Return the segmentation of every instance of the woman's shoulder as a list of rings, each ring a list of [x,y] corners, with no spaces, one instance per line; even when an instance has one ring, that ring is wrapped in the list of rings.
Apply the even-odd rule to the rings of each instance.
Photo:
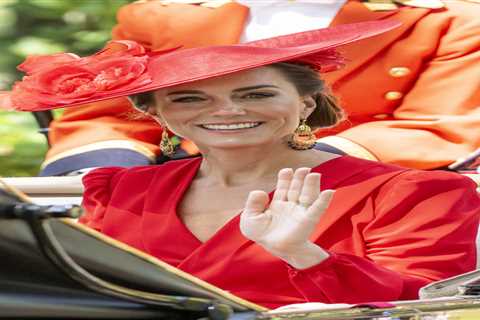
[[[197,158],[186,159],[169,161],[159,165],[153,165],[130,167],[106,167],[94,169],[84,176],[82,180],[85,188],[95,185],[116,185],[121,182],[129,184],[133,183],[137,180],[144,181],[142,182],[149,181],[159,174],[163,176],[164,175],[176,174],[179,170],[186,169],[195,165],[199,161]]]
[[[181,160],[170,161],[165,164],[133,167],[106,167],[93,170],[83,177],[84,192],[83,195],[83,206],[89,214],[82,219],[83,223],[94,215],[96,221],[100,221],[103,217],[106,208],[109,204],[113,204],[117,207],[137,213],[141,212],[145,198],[148,193],[157,191],[161,189],[169,186],[173,183],[178,184],[180,179],[184,179],[186,172],[196,169],[199,162],[198,158]]]
[[[158,169],[157,167],[152,165],[153,166],[129,167],[104,167],[95,169],[91,171],[84,176],[82,180],[86,192],[93,188],[106,188],[110,189],[113,185],[114,186],[120,181],[127,179],[131,181],[133,179],[149,179]]]
[[[325,178],[329,177],[337,181],[362,181],[374,177],[388,179],[388,177],[400,174],[411,169],[380,162],[367,160],[351,156],[345,155],[343,156],[336,157],[321,164],[315,169],[320,171]]]
[[[354,207],[355,204],[362,203],[368,199],[372,204],[372,209],[377,217],[383,217],[388,215],[391,223],[400,216],[407,215],[409,211],[422,212],[435,212],[429,215],[415,214],[420,217],[438,217],[443,216],[449,219],[464,215],[478,216],[480,205],[480,197],[476,190],[476,185],[471,179],[453,172],[438,170],[426,171],[406,168],[394,165],[348,157],[336,158],[330,165],[333,177],[326,184],[337,190],[336,194],[337,202],[343,206]],[[322,181],[326,175],[322,173]],[[451,211],[447,208],[457,208]]]
[[[378,181],[379,186],[384,184],[393,185],[397,183],[403,183],[429,185],[437,185],[462,186],[475,189],[476,185],[472,180],[459,174],[452,172],[440,170],[429,170],[431,171],[413,169],[391,164],[367,160],[349,156],[341,156],[330,161],[327,164],[332,175],[336,176],[337,180],[342,180],[344,184],[348,184],[357,183],[374,180]]]
[[[425,170],[407,169],[397,176],[396,176],[389,180],[386,184],[389,188],[399,190],[403,188],[413,191],[418,191],[423,190],[429,193],[439,193],[456,190],[462,190],[473,195],[477,196],[477,184],[471,179],[458,173],[441,170],[431,170],[427,171]]]

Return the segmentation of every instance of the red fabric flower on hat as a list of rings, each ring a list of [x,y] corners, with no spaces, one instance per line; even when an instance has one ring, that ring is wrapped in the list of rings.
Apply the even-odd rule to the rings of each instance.
[[[147,71],[148,58],[143,47],[132,41],[112,41],[100,52],[92,56],[81,58],[72,54],[58,54],[43,56],[35,56],[27,58],[28,59],[17,68],[27,74],[21,81],[15,84],[10,96],[11,102],[20,110],[39,110],[50,109],[52,104],[61,105],[67,105],[80,102],[94,96],[99,97],[117,92],[126,92],[130,90],[149,83],[153,80]]]

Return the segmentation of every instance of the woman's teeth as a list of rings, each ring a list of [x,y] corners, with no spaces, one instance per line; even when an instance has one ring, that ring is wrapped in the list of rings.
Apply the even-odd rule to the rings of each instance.
[[[262,123],[258,122],[244,122],[246,123],[226,124],[204,124],[200,127],[210,130],[234,130],[252,128],[259,126]]]

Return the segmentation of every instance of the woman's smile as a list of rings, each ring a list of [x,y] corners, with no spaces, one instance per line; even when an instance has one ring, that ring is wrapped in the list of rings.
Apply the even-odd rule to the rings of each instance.
[[[240,122],[236,123],[225,123],[205,124],[198,125],[203,129],[214,131],[238,131],[242,130],[255,128],[258,127],[264,123],[262,122]]]

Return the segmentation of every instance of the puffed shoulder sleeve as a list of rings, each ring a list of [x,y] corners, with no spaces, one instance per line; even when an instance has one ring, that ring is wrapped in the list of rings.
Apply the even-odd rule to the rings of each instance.
[[[387,267],[413,276],[436,280],[473,270],[477,262],[476,251],[476,238],[479,224],[480,204],[480,198],[477,192],[475,183],[470,179],[455,173],[440,171],[420,171],[414,170],[405,173],[390,181],[377,194],[375,204],[376,218],[363,230],[368,246],[367,252],[370,258]]]
[[[84,213],[78,221],[94,229],[101,230],[104,214],[110,200],[111,195],[116,183],[117,179],[126,169],[119,167],[109,167],[107,168],[101,168],[93,170],[84,176],[82,180],[84,187],[84,191],[82,205],[84,209]]]
[[[475,242],[480,214],[480,199],[476,192],[474,183],[468,179],[457,174],[441,172],[408,171],[390,180],[370,195],[371,202],[370,221],[361,226],[359,231],[364,245],[364,252],[362,256],[331,252],[331,256],[324,262],[305,270],[290,270],[290,275],[294,285],[299,289],[308,301],[344,302],[355,303],[365,301],[416,299],[419,288],[430,282],[474,270],[476,263],[476,246]]]

